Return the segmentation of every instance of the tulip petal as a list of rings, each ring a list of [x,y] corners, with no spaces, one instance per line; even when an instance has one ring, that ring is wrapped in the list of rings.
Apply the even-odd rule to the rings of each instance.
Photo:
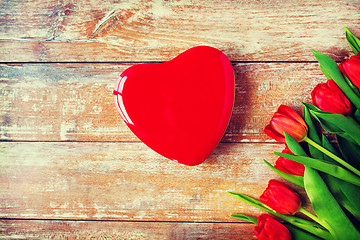
[[[260,201],[270,207],[277,212],[284,214],[288,214],[292,215],[296,213],[301,207],[301,202],[299,194],[297,193],[291,188],[287,185],[281,182],[274,179],[271,179],[268,184],[268,186],[261,196],[259,198]]]
[[[285,173],[291,174],[294,175],[303,176],[304,170],[304,166],[301,164],[291,160],[289,160],[285,158],[279,157],[276,161],[275,165],[274,167]],[[281,152],[284,153],[293,154],[287,145],[284,150]]]
[[[336,84],[333,80],[329,80],[327,83],[327,84],[329,87],[329,89],[336,93],[332,99],[332,101],[336,101],[337,102],[337,106],[341,106],[339,105],[342,104],[344,105],[345,112],[349,111],[350,113],[351,111],[351,105],[350,101],[349,101],[341,90]],[[341,112],[341,110],[338,110],[338,112]],[[348,115],[346,113],[342,115]]]
[[[329,80],[325,83],[322,83],[317,85],[311,93],[312,100],[315,105],[324,111],[329,112],[336,114],[341,114],[346,116],[351,114],[352,111],[350,102],[341,90],[336,84],[333,80]]]
[[[360,107],[360,98],[355,94],[347,83],[339,69],[338,65],[337,64],[333,59],[326,55],[321,53],[314,50],[312,50],[313,54],[320,64],[336,83],[339,87],[353,104],[358,108]]]
[[[324,239],[332,239],[331,236],[327,230],[320,225],[314,222],[310,221],[290,215],[286,215],[278,213],[268,207],[259,201],[243,194],[228,192],[231,195],[240,200],[258,208],[274,215],[286,221],[299,228],[309,232],[315,235]]]
[[[264,132],[271,137],[278,141],[284,142],[284,132],[287,132],[293,136],[299,141],[302,141],[306,137],[307,131],[307,127],[303,119],[292,109],[285,105],[281,105],[278,110],[271,119],[270,124],[265,127]]]
[[[263,214],[259,216],[258,221],[257,219],[258,225],[253,229],[255,229],[254,233],[258,239],[264,239],[262,240],[268,239],[287,240],[291,240],[291,235],[288,229],[282,224],[267,214]]]
[[[354,55],[350,57],[350,59],[343,60],[339,65],[339,68],[342,73],[348,78],[350,82],[358,88],[359,91],[360,89],[360,55]]]
[[[277,118],[274,118],[271,122],[271,126],[276,132],[280,132],[284,135],[284,131],[294,137],[297,141],[301,141],[306,137],[307,131],[304,127],[293,120],[285,117],[279,114]]]
[[[278,112],[291,117],[294,121],[295,122],[299,123],[303,126],[306,127],[305,121],[303,119],[296,111],[286,105],[280,105]]]
[[[266,135],[267,134],[270,137],[274,139],[279,142],[285,142],[285,138],[283,136],[279,135],[272,129],[270,124],[269,124],[265,127],[264,131]]]
[[[303,176],[304,170],[304,166],[301,164],[285,158],[279,157],[277,161],[276,160],[275,168],[276,168],[286,173],[301,176]]]

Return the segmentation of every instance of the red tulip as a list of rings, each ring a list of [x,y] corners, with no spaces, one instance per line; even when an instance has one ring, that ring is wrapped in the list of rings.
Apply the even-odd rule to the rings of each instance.
[[[303,176],[305,168],[303,164],[297,162],[281,157],[279,157],[276,162],[275,166],[274,167],[279,170],[281,171],[289,174]],[[284,153],[289,154],[293,154],[290,149],[286,146],[286,148],[281,152]]]
[[[351,104],[350,102],[341,90],[336,84],[333,80],[328,80],[327,83],[318,84],[311,93],[313,103],[322,110],[336,114],[341,114],[347,116],[351,114]]]
[[[350,59],[345,60],[340,63],[339,66],[340,71],[349,78],[349,79],[360,91],[360,52],[356,55],[354,55],[350,57]]]
[[[290,135],[300,142],[307,136],[308,128],[305,122],[300,115],[296,113],[293,109],[285,105],[281,105],[278,110],[271,119],[270,124],[265,127],[264,132],[269,136],[276,140],[285,143],[284,131]]]
[[[254,232],[256,236],[259,240],[290,240],[291,236],[289,230],[282,224],[267,214],[263,214],[258,217],[258,224],[255,228]]]
[[[301,202],[299,194],[295,192],[295,191],[285,184],[274,179],[269,181],[268,186],[259,199],[260,201],[274,210],[279,213],[286,214],[294,215],[301,207]]]

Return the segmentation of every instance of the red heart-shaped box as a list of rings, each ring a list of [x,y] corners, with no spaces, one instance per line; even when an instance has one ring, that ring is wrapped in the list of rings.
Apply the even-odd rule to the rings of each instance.
[[[222,52],[214,48],[206,46],[199,46],[187,50],[170,61],[162,63],[148,63],[135,65],[127,69],[122,73],[117,81],[113,92],[115,104],[121,116],[127,125],[138,138],[153,150],[170,159],[183,164],[192,166],[199,164],[205,160],[213,150],[221,139],[226,129],[231,115],[234,99],[234,72],[230,61]]]

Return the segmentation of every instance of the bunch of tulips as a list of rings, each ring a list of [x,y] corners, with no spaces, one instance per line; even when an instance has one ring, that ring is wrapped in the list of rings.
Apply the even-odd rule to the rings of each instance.
[[[329,240],[333,239],[350,240],[360,239],[360,118],[360,41],[345,27],[346,38],[355,54],[348,59],[338,64],[328,56],[313,50],[314,55],[320,64],[320,69],[328,79],[327,83],[322,83],[316,86],[311,94],[313,104],[302,102],[303,108],[303,117],[286,105],[281,105],[271,120],[264,130],[266,134],[277,141],[285,143],[286,147],[282,152],[273,152],[279,156],[274,166],[264,160],[267,165],[285,180],[283,182],[273,179],[269,181],[268,186],[258,200],[252,198],[243,194],[228,192],[233,196],[266,212],[257,218],[241,214],[231,215],[232,217],[254,223],[255,227],[254,232],[258,239],[278,239],[282,240],[295,239],[324,239]],[[304,188],[312,206],[312,211],[305,210],[302,206],[300,195],[284,182],[287,181]]]

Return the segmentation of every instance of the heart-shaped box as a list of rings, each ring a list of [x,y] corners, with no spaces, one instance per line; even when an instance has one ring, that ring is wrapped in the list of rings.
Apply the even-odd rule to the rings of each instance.
[[[201,163],[207,158],[222,138],[230,119],[234,100],[234,72],[230,61],[222,52],[212,47],[204,46],[197,46],[184,52],[168,62],[160,63],[148,63],[135,65],[125,70],[117,80],[113,93],[115,104],[121,116],[127,125],[138,138],[153,150],[170,159],[183,164],[193,166]]]

